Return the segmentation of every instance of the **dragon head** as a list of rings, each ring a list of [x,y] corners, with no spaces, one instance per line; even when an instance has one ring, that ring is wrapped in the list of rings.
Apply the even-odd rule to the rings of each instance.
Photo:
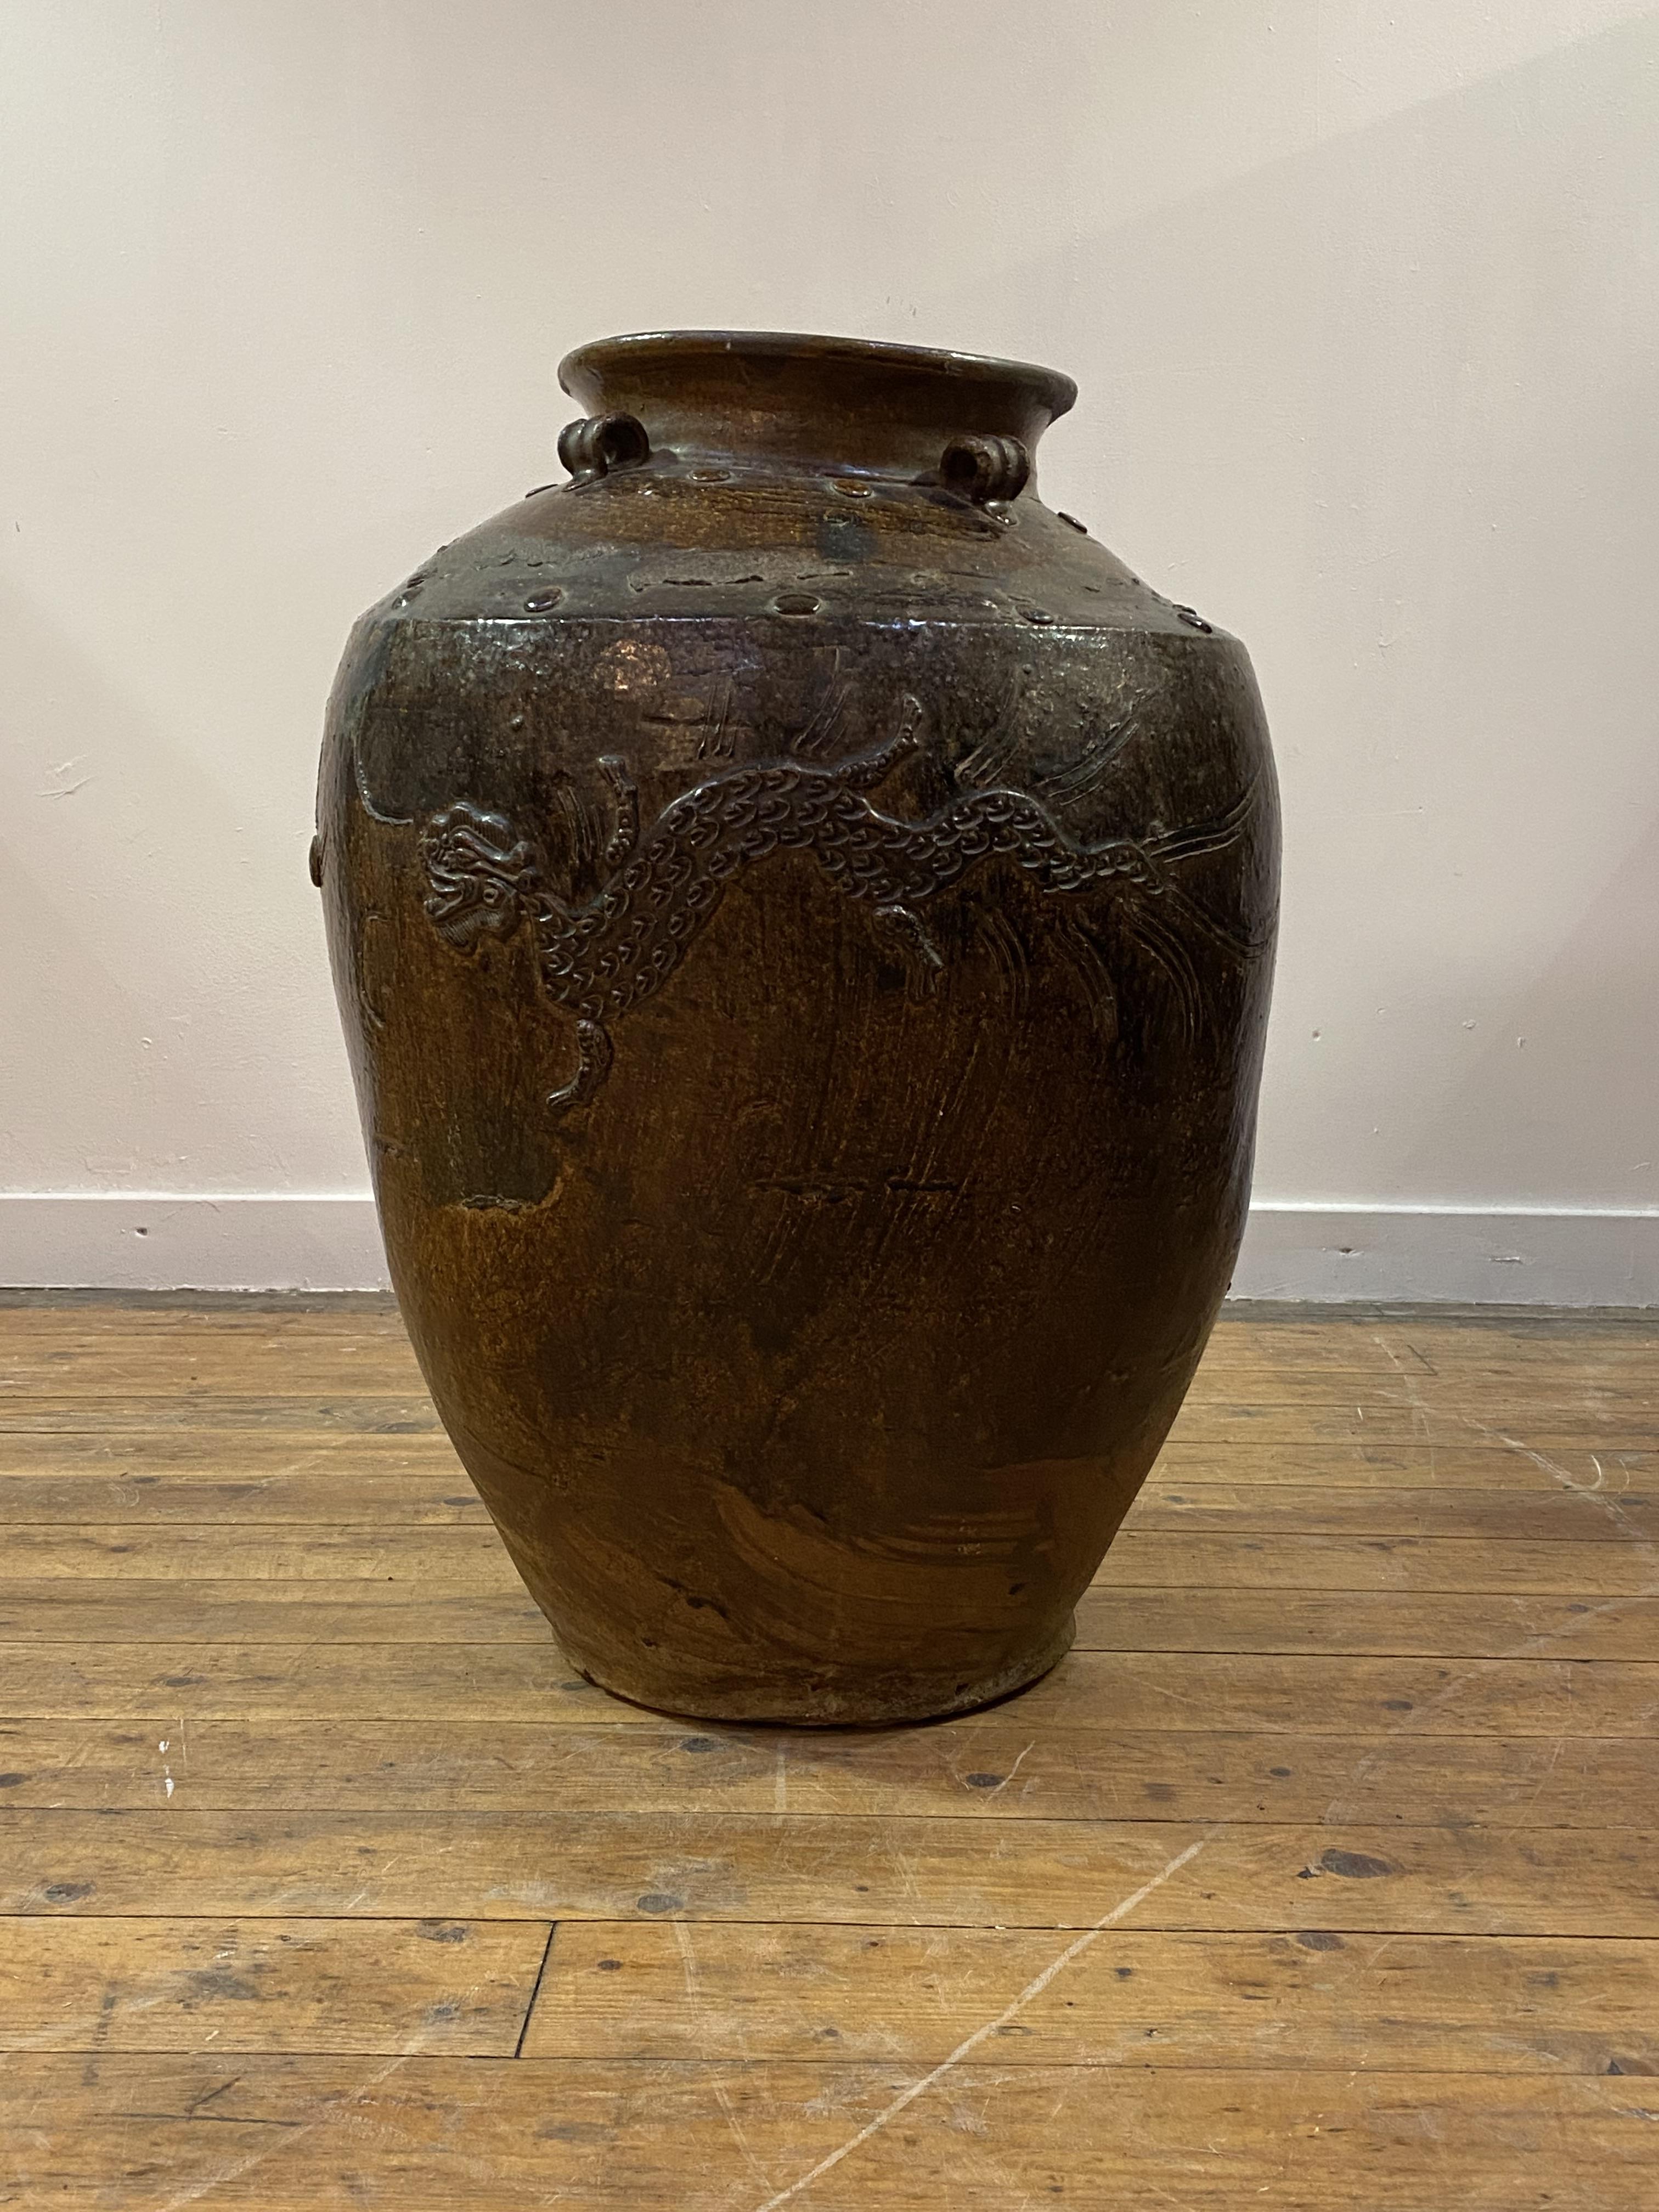
[[[462,802],[431,817],[422,834],[421,852],[432,890],[422,903],[438,933],[459,951],[471,951],[485,933],[506,939],[515,932],[539,883],[532,846],[517,836],[507,817]]]

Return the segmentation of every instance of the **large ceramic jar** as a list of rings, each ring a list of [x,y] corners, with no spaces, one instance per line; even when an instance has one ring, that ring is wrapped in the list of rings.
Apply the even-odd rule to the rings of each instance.
[[[1277,801],[1266,732],[1243,647],[1140,582],[1074,519],[1040,504],[1030,471],[1039,435],[1076,396],[1068,378],[1021,364],[819,337],[691,333],[621,337],[577,350],[560,377],[587,415],[558,441],[568,477],[444,547],[356,625],[330,710],[314,857],[395,1288],[438,1409],[517,1566],[578,1668],[623,1697],[687,1715],[804,1722],[892,1722],[969,1708],[1029,1684],[1067,1649],[1073,1612],[1178,1408],[1230,1277],[1246,1208],[1276,906]]]

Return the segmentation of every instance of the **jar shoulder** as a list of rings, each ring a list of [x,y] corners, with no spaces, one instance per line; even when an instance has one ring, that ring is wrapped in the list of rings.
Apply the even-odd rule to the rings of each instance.
[[[862,775],[902,737],[884,781],[884,802],[911,820],[927,820],[964,794],[1000,790],[1030,794],[1083,838],[1115,836],[1140,822],[1204,820],[1254,789],[1263,825],[1276,811],[1267,734],[1249,658],[1236,639],[1189,630],[782,618],[775,616],[574,619],[543,625],[370,617],[353,634],[332,702],[324,790],[386,822],[424,820],[459,802],[553,819],[571,809],[603,823],[623,783],[640,820],[651,821],[690,791],[759,769],[792,769],[805,791],[824,775]]]
[[[383,619],[542,624],[615,617],[642,621],[778,614],[800,621],[855,618],[909,626],[938,623],[1206,632],[1208,624],[1148,586],[1075,519],[1046,507],[1030,488],[1014,501],[980,503],[945,486],[886,477],[695,466],[676,455],[582,482],[546,485],[436,551],[371,611]]]

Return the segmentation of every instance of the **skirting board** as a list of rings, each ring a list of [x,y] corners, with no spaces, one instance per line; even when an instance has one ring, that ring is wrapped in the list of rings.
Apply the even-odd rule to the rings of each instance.
[[[1659,1212],[1525,1211],[1261,1204],[1253,1209],[1231,1294],[1237,1298],[1329,1303],[1640,1307],[1659,1305]],[[348,1290],[384,1287],[388,1279],[372,1201],[365,1195],[0,1194],[0,1285],[38,1287]]]

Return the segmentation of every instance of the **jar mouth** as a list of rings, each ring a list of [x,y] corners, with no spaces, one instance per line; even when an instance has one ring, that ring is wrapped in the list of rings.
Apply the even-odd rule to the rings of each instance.
[[[1040,365],[873,340],[796,333],[688,331],[639,333],[599,340],[574,349],[559,365],[560,386],[592,415],[625,412],[643,422],[653,446],[728,456],[752,453],[845,467],[920,471],[937,467],[945,445],[963,437],[1018,437],[1030,453],[1048,425],[1073,405],[1078,392],[1072,378]]]

